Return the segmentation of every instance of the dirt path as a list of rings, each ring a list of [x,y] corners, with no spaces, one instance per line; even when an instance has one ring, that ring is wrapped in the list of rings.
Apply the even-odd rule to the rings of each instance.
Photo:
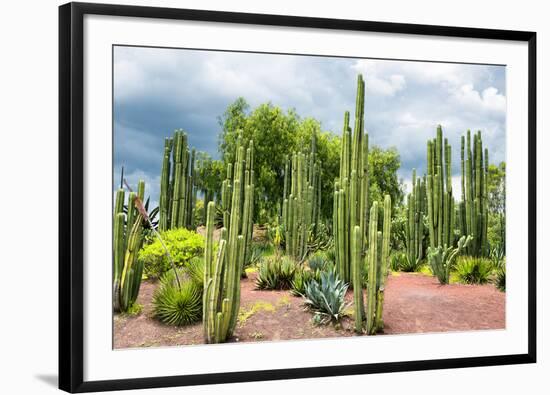
[[[505,327],[505,294],[495,289],[493,285],[474,286],[455,284],[441,287],[435,278],[420,274],[398,273],[389,277],[386,288],[384,310],[385,334],[393,334],[491,329],[501,329]],[[241,310],[233,341],[239,342],[353,336],[353,317],[345,317],[339,325],[314,326],[311,321],[312,314],[304,309],[301,298],[294,297],[287,291],[259,291],[254,289],[253,274],[250,279],[241,280]],[[143,312],[137,317],[116,316],[114,324],[114,348],[165,346],[169,345],[202,344],[202,323],[181,328],[165,325],[152,318],[151,298],[156,284],[144,281],[141,286],[138,302],[143,305]],[[346,297],[349,302],[353,299],[350,291]],[[347,311],[352,314],[352,306]]]

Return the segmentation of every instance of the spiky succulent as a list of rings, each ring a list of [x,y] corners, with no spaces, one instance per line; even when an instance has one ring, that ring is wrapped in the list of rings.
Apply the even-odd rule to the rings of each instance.
[[[458,277],[462,283],[469,284],[484,284],[488,282],[492,269],[492,265],[491,261],[485,258],[467,257],[463,257],[457,261],[456,270]]]
[[[182,271],[179,272],[183,275],[179,275],[181,288],[178,285],[173,271],[169,271],[161,278],[159,286],[154,292],[153,299],[154,314],[158,319],[166,324],[180,326],[187,325],[195,322],[200,321],[202,312],[202,296],[201,289],[191,279],[184,276]]]
[[[203,289],[204,285],[204,257],[193,257],[186,266],[186,271],[189,277],[194,284],[201,290]]]
[[[507,291],[506,290],[506,270],[504,267],[502,268],[497,269],[496,275],[493,281],[497,289],[503,292]]]
[[[276,256],[265,258],[260,262],[256,284],[256,289],[289,289],[292,287],[292,283],[297,268],[297,264],[292,258],[285,256],[282,257]]]
[[[339,321],[343,315],[346,307],[345,296],[348,288],[348,284],[344,283],[338,276],[335,271],[329,271],[327,272],[321,272],[320,277],[318,281],[314,279],[308,282],[305,287],[305,303],[307,307],[314,311],[316,316],[315,321],[323,324],[332,321]]]
[[[290,291],[292,295],[297,296],[304,296],[305,294],[306,285],[312,280],[319,280],[321,272],[317,271],[310,270],[303,268],[301,268],[296,271],[292,283],[292,287]]]

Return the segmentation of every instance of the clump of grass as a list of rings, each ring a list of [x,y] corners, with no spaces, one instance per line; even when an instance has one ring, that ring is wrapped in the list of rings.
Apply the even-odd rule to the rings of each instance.
[[[249,318],[260,311],[273,312],[276,310],[274,305],[268,302],[260,300],[255,302],[251,307],[247,309],[242,307],[239,312],[237,320],[240,326],[244,325]]]
[[[504,292],[506,291],[506,271],[505,266],[501,268],[497,269],[495,277],[493,281],[496,287],[499,291]]]
[[[466,256],[459,259],[456,265],[456,273],[460,282],[466,284],[484,284],[489,281],[489,277],[493,268],[490,260],[478,257],[470,257]]]

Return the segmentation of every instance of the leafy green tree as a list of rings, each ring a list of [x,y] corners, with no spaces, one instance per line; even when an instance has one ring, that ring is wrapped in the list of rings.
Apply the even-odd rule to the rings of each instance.
[[[402,203],[404,194],[402,181],[398,177],[397,172],[401,165],[400,156],[396,148],[392,147],[385,150],[377,146],[372,146],[369,150],[369,202],[375,201],[382,202],[385,194],[389,194],[392,201],[392,213],[396,206]]]
[[[242,133],[243,138],[254,140],[255,199],[255,219],[260,222],[268,222],[277,215],[283,193],[283,181],[286,156],[291,154],[295,151],[309,151],[312,134],[317,133],[318,139],[317,146],[319,157],[323,167],[323,178],[322,182],[323,196],[332,196],[332,181],[337,174],[339,145],[338,139],[333,136],[328,132],[321,132],[320,122],[311,118],[301,119],[293,109],[284,112],[281,108],[269,103],[263,104],[252,110],[243,98],[239,98],[229,106],[219,121],[222,130],[219,139],[219,147],[224,163],[229,163],[234,160],[235,150],[238,133]],[[323,215],[330,216],[328,209],[332,207],[332,203],[323,201]]]
[[[215,160],[206,152],[199,151],[196,155],[196,185],[205,202],[216,200],[219,198],[220,194],[221,184],[225,174],[223,163],[219,160]],[[206,213],[203,208],[200,213],[199,223],[205,223],[206,219],[205,217]]]

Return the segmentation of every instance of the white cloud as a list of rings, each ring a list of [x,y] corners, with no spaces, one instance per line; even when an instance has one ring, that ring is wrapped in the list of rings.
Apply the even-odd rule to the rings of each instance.
[[[493,87],[489,87],[485,89],[480,93],[479,91],[475,90],[473,84],[466,84],[461,86],[453,95],[454,100],[468,110],[478,110],[500,114],[504,114],[506,111],[506,100],[505,96],[499,93],[497,89]]]
[[[353,70],[358,73],[362,73],[365,80],[366,90],[370,96],[370,94],[385,96],[393,96],[398,92],[406,88],[406,80],[404,75],[396,73],[388,74],[386,69],[380,65],[379,61],[364,59],[359,59],[352,66]]]

